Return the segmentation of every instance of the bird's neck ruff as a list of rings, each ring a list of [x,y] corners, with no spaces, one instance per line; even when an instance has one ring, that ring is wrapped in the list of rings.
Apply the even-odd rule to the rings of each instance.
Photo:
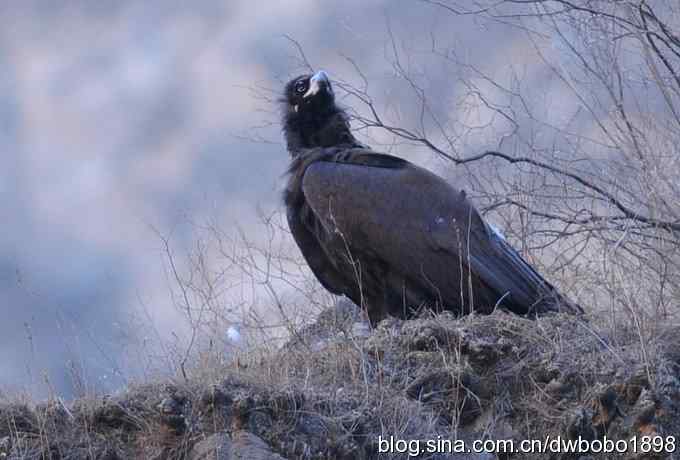
[[[361,145],[351,133],[347,115],[335,105],[322,111],[310,111],[300,110],[299,112],[289,111],[284,116],[283,128],[288,150],[292,157],[296,157],[302,150],[320,147],[351,146],[357,146]]]

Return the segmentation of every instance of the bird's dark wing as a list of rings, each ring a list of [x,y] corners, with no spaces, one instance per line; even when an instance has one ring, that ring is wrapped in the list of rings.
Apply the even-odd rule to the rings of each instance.
[[[304,256],[308,264],[320,282],[331,294],[341,295],[345,293],[338,288],[344,282],[332,265],[328,263],[327,257],[319,243],[312,233],[306,228],[302,220],[297,216],[292,214],[289,208],[287,218],[291,232],[297,244]]]
[[[537,307],[553,289],[519,254],[489,228],[461,190],[456,190],[439,177],[402,159],[361,149],[345,149],[323,157],[307,166],[302,181],[302,189],[308,204],[329,233],[340,233],[349,250],[382,260],[401,274],[420,278],[419,283],[428,284],[438,297],[455,299],[473,283],[477,298],[485,302],[500,302],[518,313],[526,313]]]

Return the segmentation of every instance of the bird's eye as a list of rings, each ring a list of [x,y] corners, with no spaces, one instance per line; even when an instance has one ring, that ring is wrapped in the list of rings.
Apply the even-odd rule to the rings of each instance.
[[[295,91],[300,94],[305,92],[307,89],[307,84],[305,81],[301,80],[302,81],[298,81],[295,86]]]

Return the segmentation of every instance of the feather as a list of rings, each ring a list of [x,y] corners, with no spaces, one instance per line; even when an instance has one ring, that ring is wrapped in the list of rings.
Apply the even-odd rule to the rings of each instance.
[[[372,151],[357,141],[351,133],[346,115],[334,103],[332,93],[319,90],[295,112],[284,110],[284,131],[292,158],[285,196],[289,224],[294,237],[310,267],[324,287],[334,294],[343,294],[365,309],[374,325],[388,314],[406,318],[425,308],[464,314],[472,312],[489,313],[499,306],[520,314],[540,314],[553,311],[582,312],[581,308],[566,299],[511,247],[500,232],[486,223],[462,190],[457,190],[437,175],[397,157]],[[287,104],[300,103],[293,92],[287,91]],[[325,98],[321,102],[313,99],[320,96]],[[330,81],[320,87],[330,86]]]

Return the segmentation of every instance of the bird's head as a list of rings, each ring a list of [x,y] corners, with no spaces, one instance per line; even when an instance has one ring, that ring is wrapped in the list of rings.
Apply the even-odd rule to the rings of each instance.
[[[288,151],[294,157],[303,149],[319,147],[354,146],[359,144],[351,133],[347,115],[341,108],[336,105],[333,89],[327,73],[321,70],[311,75],[305,75],[297,77],[286,84],[281,102],[283,110],[283,130],[287,143]]]
[[[292,115],[295,114],[299,116],[317,116],[330,111],[335,107],[335,100],[332,86],[327,74],[322,70],[320,70],[312,75],[303,75],[296,78],[287,83],[285,87],[283,102],[288,113]]]

